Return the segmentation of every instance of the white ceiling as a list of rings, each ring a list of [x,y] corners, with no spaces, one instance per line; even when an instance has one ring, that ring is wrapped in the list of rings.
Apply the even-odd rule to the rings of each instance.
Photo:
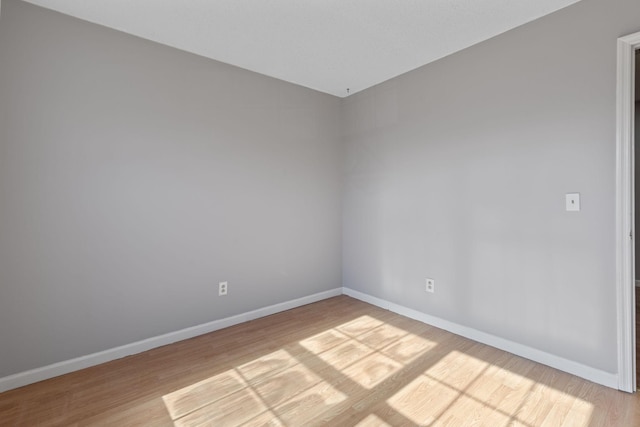
[[[189,0],[26,0],[31,3],[167,45],[270,76],[341,97],[360,91],[579,1],[575,0]]]

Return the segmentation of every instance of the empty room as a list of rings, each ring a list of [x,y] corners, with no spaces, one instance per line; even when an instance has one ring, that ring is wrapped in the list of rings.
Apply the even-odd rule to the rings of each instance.
[[[241,0],[147,1],[0,0],[0,425],[17,426],[472,426],[640,426],[640,404],[636,392],[635,201],[635,145],[640,91],[636,72],[640,42],[640,0],[430,0],[403,2],[383,0]]]

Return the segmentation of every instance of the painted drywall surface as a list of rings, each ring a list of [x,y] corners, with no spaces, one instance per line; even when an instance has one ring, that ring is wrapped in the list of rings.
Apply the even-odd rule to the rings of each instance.
[[[0,377],[330,289],[341,286],[341,146],[338,99],[80,21],[15,0],[5,0],[0,23],[0,322]],[[218,298],[217,281],[229,281],[229,296]]]
[[[640,1],[585,0],[570,7],[346,99],[343,106],[346,147],[343,234],[343,282],[344,286],[611,373],[616,372],[615,241],[615,132],[616,38],[640,30]],[[582,212],[565,212],[565,193],[580,192]],[[425,293],[424,277],[436,279],[435,294]]]

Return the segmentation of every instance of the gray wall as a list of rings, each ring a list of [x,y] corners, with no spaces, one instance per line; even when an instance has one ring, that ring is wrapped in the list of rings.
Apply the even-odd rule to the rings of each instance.
[[[242,70],[87,23],[14,0],[4,0],[0,26],[0,377],[341,286],[341,144],[339,132],[339,99]],[[229,296],[217,297],[217,282],[229,280]]]
[[[346,145],[343,239],[343,282],[345,286],[608,372],[616,372],[615,239],[615,140],[616,38],[640,30],[640,3],[636,0],[584,0],[572,6],[346,99],[343,105]],[[582,212],[566,212],[564,197],[569,192],[581,192]],[[436,279],[436,294],[424,292],[424,277]]]

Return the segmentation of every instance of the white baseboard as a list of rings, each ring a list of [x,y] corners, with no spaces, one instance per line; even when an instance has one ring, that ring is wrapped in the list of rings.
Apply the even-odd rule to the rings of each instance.
[[[229,317],[125,345],[111,349],[0,378],[0,393],[9,390],[89,367],[211,332],[245,322],[343,294],[453,333],[563,371],[614,389],[618,388],[618,375],[606,372],[514,342],[430,315],[346,287],[338,288]]]
[[[618,389],[618,374],[610,373],[597,369],[548,353],[486,333],[433,316],[348,288],[344,287],[343,294],[347,295],[376,306],[422,322],[473,340],[508,352],[571,374],[614,389]]]
[[[336,288],[331,290],[273,305],[237,315],[195,326],[114,348],[42,367],[0,378],[0,393],[9,390],[82,369],[117,359],[183,340],[245,322],[308,304],[343,294],[341,288]]]

